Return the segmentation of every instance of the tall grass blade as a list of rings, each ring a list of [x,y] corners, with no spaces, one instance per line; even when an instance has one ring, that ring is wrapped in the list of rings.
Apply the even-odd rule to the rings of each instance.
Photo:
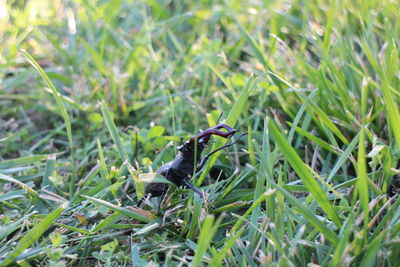
[[[45,72],[30,54],[26,51],[22,49],[22,52],[27,59],[30,64],[37,70],[50,89],[57,103],[58,108],[64,120],[65,125],[67,133],[68,142],[69,142],[71,160],[70,165],[71,163],[71,178],[70,182],[69,191],[71,198],[75,193],[75,185],[76,181],[75,166],[74,145],[72,135],[71,121],[60,94],[51,81],[48,76]]]
[[[206,252],[215,233],[219,226],[221,219],[219,219],[215,221],[213,216],[207,216],[203,221],[199,236],[198,242],[193,261],[193,266],[197,267],[201,265],[202,259]]]
[[[105,102],[101,102],[100,104],[100,108],[104,118],[107,128],[108,129],[113,141],[116,146],[121,158],[124,162],[129,162],[129,158],[127,153],[122,143],[118,133],[118,130],[113,120],[110,112]]]
[[[235,235],[226,239],[224,246],[219,250],[210,263],[209,267],[210,266],[221,266],[222,262],[226,256],[226,255],[231,248],[235,243],[238,238],[242,235],[245,229],[246,228],[243,228],[241,229],[235,233]]]
[[[256,77],[252,75],[248,80],[241,93],[238,99],[232,108],[226,119],[225,123],[231,126],[231,127],[235,127],[235,125],[240,115],[243,111],[251,90],[255,85],[256,81]],[[204,170],[201,174],[197,182],[197,185],[201,185],[202,182],[205,178],[211,168],[214,164],[220,153],[220,151],[211,156],[204,168]],[[217,143],[212,146],[211,151],[212,151],[224,145],[223,143]],[[220,138],[219,141],[224,140],[223,138]]]
[[[272,120],[269,120],[268,126],[270,130],[271,135],[277,144],[280,148],[286,159],[298,175],[310,192],[314,197],[319,204],[321,208],[325,211],[329,218],[335,223],[337,227],[341,227],[341,222],[339,218],[321,187],[308,170],[306,165],[301,159],[292,146],[288,143],[275,124]]]
[[[309,208],[303,205],[300,201],[287,191],[281,187],[276,184],[273,180],[271,180],[267,177],[273,185],[273,186],[279,190],[290,203],[298,209],[301,214],[303,214],[304,218],[308,221],[329,240],[332,244],[336,246],[339,244],[339,240],[340,240],[337,235],[320,220]]]

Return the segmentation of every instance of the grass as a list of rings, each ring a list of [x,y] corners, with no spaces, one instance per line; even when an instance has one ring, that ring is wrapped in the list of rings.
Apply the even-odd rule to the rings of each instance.
[[[328,0],[251,2],[237,1],[132,1],[106,0],[68,1],[27,0],[23,1],[0,1],[1,46],[0,53],[0,266],[12,265],[91,266],[157,265],[230,266],[260,265],[267,266],[306,266],[311,263],[326,266],[397,266],[400,259],[400,127],[400,78],[399,74],[400,8],[395,0],[373,1]],[[200,130],[216,124],[221,113],[221,120],[249,135],[231,147],[213,155],[201,174],[195,176],[191,181],[205,192],[207,202],[190,191],[172,187],[159,212],[156,198],[142,208],[136,208],[147,181],[164,181],[153,173],[176,155],[176,147]],[[222,146],[220,140],[214,138],[209,150]]]

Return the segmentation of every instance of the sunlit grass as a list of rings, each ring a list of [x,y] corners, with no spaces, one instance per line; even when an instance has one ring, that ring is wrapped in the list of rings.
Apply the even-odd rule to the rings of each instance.
[[[168,266],[178,265],[281,266],[396,266],[400,260],[398,241],[400,234],[400,165],[400,94],[399,59],[400,7],[396,1],[328,0],[255,2],[232,1],[212,2],[102,1],[98,0],[74,1],[29,0],[25,1],[0,1],[0,187],[0,264],[39,265],[144,265],[152,263]],[[164,180],[153,173],[161,166],[174,158],[177,146],[201,130],[215,124],[222,113],[220,120],[249,135],[234,146],[215,154],[204,170],[192,180],[205,194],[205,200],[190,191],[171,187],[158,213],[156,200],[145,203],[143,209],[135,207],[144,192],[144,182]],[[208,150],[221,146],[224,141],[214,138]]]

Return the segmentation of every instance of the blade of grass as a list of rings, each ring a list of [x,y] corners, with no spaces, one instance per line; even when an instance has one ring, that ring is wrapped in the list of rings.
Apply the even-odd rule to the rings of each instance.
[[[256,159],[254,151],[253,142],[253,131],[250,125],[248,127],[248,149],[250,162],[251,166],[256,166]]]
[[[169,98],[169,101],[171,112],[172,126],[173,136],[176,136],[176,131],[175,112],[175,106],[172,95],[171,94],[168,89],[167,93]],[[176,150],[176,144],[174,141],[174,147]]]
[[[339,234],[340,238],[339,244],[336,248],[334,254],[333,252],[333,257],[329,265],[329,266],[333,267],[335,266],[339,266],[343,259],[343,255],[347,246],[349,242],[350,234],[352,233],[351,229],[354,224],[354,215],[351,215],[343,224],[342,228]]]
[[[369,243],[373,241],[383,230],[388,224],[388,221],[395,216],[394,215],[395,212],[400,210],[398,208],[400,204],[400,198],[396,198],[398,199],[393,203],[389,209],[383,217],[384,218],[380,218],[380,222],[379,223],[374,230],[373,234],[370,236],[368,241]],[[397,197],[396,195],[391,198],[395,198]]]
[[[1,180],[17,184],[28,192],[37,197],[39,194],[37,192],[27,185],[23,183],[12,177],[5,175],[1,173],[0,174],[0,180]]]
[[[94,202],[99,204],[121,214],[138,220],[143,222],[148,223],[156,219],[158,218],[154,215],[153,214],[151,218],[148,217],[138,213],[122,207],[117,206],[109,202],[99,199],[87,196],[81,196],[83,197]],[[146,213],[149,214],[151,213]]]
[[[90,231],[94,233],[103,229],[109,226],[115,222],[116,221],[120,219],[123,215],[117,212],[113,213],[115,214],[112,214],[106,218],[93,228],[93,229]]]
[[[250,92],[254,86],[256,82],[256,77],[252,75],[248,80],[241,93],[237,101],[232,108],[225,122],[232,127],[234,127],[239,117],[243,110],[249,96]],[[203,181],[218,157],[221,151],[216,152],[218,153],[213,154],[207,162],[203,172],[201,174],[196,184],[200,186]],[[211,151],[212,151],[224,145],[222,141],[221,143],[217,143],[212,146]],[[218,141],[224,140],[222,137]]]
[[[398,99],[392,93],[389,87],[390,87],[389,82],[385,79],[383,82],[382,87],[383,97],[386,104],[385,106],[387,115],[388,117],[388,125],[391,130],[392,133],[396,142],[397,147],[400,151],[400,114],[399,108],[395,101],[393,100]]]
[[[235,224],[230,231],[230,235],[234,235],[232,234],[235,233],[243,223],[246,218],[250,215],[255,208],[263,202],[266,198],[270,196],[276,192],[276,190],[271,190],[264,192],[258,199],[253,202],[253,203],[249,208],[243,215]]]
[[[269,120],[268,125],[271,135],[292,167],[296,172],[300,178],[319,204],[321,208],[325,211],[329,218],[334,222],[337,227],[341,227],[341,222],[339,218],[325,194],[318,183],[311,174],[308,170],[304,163],[294,149],[286,140],[272,120]]]
[[[221,217],[216,221],[214,223],[214,217],[209,215],[204,219],[199,236],[197,247],[193,260],[193,266],[197,267],[201,265],[202,259],[206,252],[215,233],[218,228],[222,218]]]
[[[49,229],[49,227],[53,224],[54,220],[58,218],[61,214],[68,206],[70,202],[65,202],[59,206],[59,207],[49,214],[28,232],[25,234],[23,236],[18,243],[15,248],[6,259],[2,262],[0,262],[0,266],[6,266],[12,263],[24,250],[28,248],[41,237],[44,232]]]
[[[359,141],[360,134],[357,134],[350,143],[342,154],[337,161],[334,166],[331,170],[329,174],[327,180],[326,178],[326,183],[329,183],[343,164],[348,160],[351,155],[351,152],[353,152],[355,147]]]
[[[67,111],[63,103],[61,96],[45,72],[30,54],[26,51],[22,49],[22,52],[27,59],[30,64],[35,68],[51,90],[56,101],[59,111],[63,117],[66,129],[70,150],[71,162],[70,160],[71,168],[71,177],[69,189],[70,197],[72,197],[75,193],[75,182],[76,184],[75,166],[74,145],[72,135],[71,121]]]
[[[308,98],[308,99],[305,100],[309,102],[308,103],[307,109],[309,109],[315,113],[322,124],[329,128],[329,130],[333,132],[343,143],[348,144],[349,142],[340,130],[331,120],[327,114],[312,100]]]
[[[382,247],[382,243],[383,239],[385,236],[387,231],[383,231],[365,248],[363,258],[360,264],[360,266],[372,266],[370,267],[376,266],[376,264],[375,259],[379,251]]]
[[[243,228],[236,232],[234,236],[227,238],[226,237],[226,241],[224,245],[218,252],[214,257],[210,263],[209,266],[221,266],[223,260],[230,249],[235,243],[238,238],[242,235],[245,230],[245,228]]]
[[[310,209],[303,205],[300,201],[287,191],[281,187],[279,186],[272,180],[267,177],[276,189],[278,189],[290,203],[298,209],[300,213],[302,213],[305,218],[319,231],[333,244],[336,246],[339,244],[339,240],[338,236],[319,219]]]
[[[338,153],[337,149],[336,147],[321,139],[305,131],[301,128],[297,126],[294,128],[297,133],[300,134],[304,136],[308,139],[312,141],[320,146],[325,149],[329,151],[334,153]],[[293,124],[291,122],[287,122],[288,125],[292,127],[293,127]]]
[[[91,235],[91,232],[89,230],[81,228],[75,227],[68,225],[60,223],[53,223],[56,225],[63,228],[68,230],[71,231],[85,235]]]
[[[382,80],[382,84],[380,88],[382,92],[388,119],[388,124],[390,128],[395,140],[396,140],[397,148],[400,148],[400,126],[398,122],[400,121],[400,112],[398,107],[395,101],[396,97],[394,97],[390,88],[391,88],[386,72],[379,64],[377,60],[374,60],[378,57],[372,53],[373,52],[368,44],[366,37],[365,36],[362,40],[363,49],[370,63],[378,74],[380,75]],[[390,73],[394,71],[391,69],[386,70]],[[394,53],[395,56],[398,53]]]
[[[48,160],[46,164],[45,170],[42,181],[41,188],[42,190],[45,189],[49,191],[54,191],[54,187],[55,188],[51,180],[50,181],[50,176],[52,176],[55,169],[56,159],[56,155],[53,154],[48,157]]]
[[[123,162],[129,162],[129,158],[127,153],[122,143],[118,133],[118,130],[113,120],[110,112],[105,102],[100,102],[100,108],[104,118],[107,128],[109,131],[113,141],[116,146],[121,158]]]
[[[132,165],[127,162],[126,163],[128,170],[132,177],[134,182],[135,186],[136,193],[138,198],[140,199],[144,196],[145,188],[144,183],[137,171]],[[155,179],[160,179],[156,173],[153,177]],[[169,182],[168,180],[163,177],[164,176],[158,175],[160,176]]]
[[[22,227],[22,223],[28,218],[37,212],[33,212],[29,214],[24,216],[16,221],[6,226],[1,228],[0,235],[0,240],[3,240],[3,238],[7,237],[9,234],[13,232],[17,229],[21,227]]]
[[[256,182],[255,186],[254,191],[253,201],[256,201],[263,193],[271,188],[270,184],[266,182],[265,176],[271,174],[266,172],[269,167],[266,165],[269,163],[268,159],[270,159],[271,152],[270,151],[269,138],[269,134],[267,124],[267,118],[264,121],[264,128],[262,140],[262,151],[257,151],[260,156],[260,172],[267,175],[256,176]],[[270,205],[273,205],[274,200],[267,198],[266,203],[266,207],[268,216],[272,219],[274,219],[274,214],[275,208]],[[252,212],[250,221],[254,224],[257,222],[261,214],[261,207],[255,207]],[[249,229],[249,238],[254,240],[256,232],[254,228]]]
[[[186,215],[188,220],[191,216],[192,218],[187,224],[187,228],[189,228],[186,238],[191,240],[200,227],[199,222],[201,216],[202,208],[202,201],[199,201],[194,198],[193,197],[194,206],[195,207],[193,207],[191,202],[188,202],[187,207],[187,213]]]
[[[360,133],[359,145],[358,149],[357,170],[357,177],[358,177],[356,185],[356,192],[358,192],[359,200],[360,200],[361,208],[364,214],[364,232],[363,230],[364,238],[364,242],[366,242],[367,234],[368,230],[369,212],[369,199],[367,169],[366,165],[365,140],[365,133],[363,128]]]
[[[369,219],[369,198],[367,168],[366,164],[366,160],[365,125],[366,116],[367,108],[367,104],[368,86],[364,79],[361,89],[361,105],[362,127],[360,133],[357,158],[357,181],[355,193],[358,191],[359,199],[364,216],[364,221],[363,242],[365,246],[367,242],[368,225]]]
[[[17,159],[4,160],[1,162],[0,163],[0,172],[3,168],[4,169],[12,168],[18,166],[27,165],[39,162],[40,161],[46,160],[50,155],[51,154],[47,154],[45,155],[34,155],[34,156],[15,158]]]
[[[110,185],[110,183],[108,180],[108,175],[109,175],[107,167],[105,160],[103,151],[100,140],[98,138],[97,141],[97,145],[99,157],[100,171],[100,173],[103,185],[106,187]]]
[[[238,18],[234,17],[235,21],[243,35],[244,35],[246,39],[252,48],[256,56],[260,63],[264,66],[265,70],[272,70],[271,65],[268,59],[266,58],[265,53],[261,47],[254,39],[252,36],[240,22]]]

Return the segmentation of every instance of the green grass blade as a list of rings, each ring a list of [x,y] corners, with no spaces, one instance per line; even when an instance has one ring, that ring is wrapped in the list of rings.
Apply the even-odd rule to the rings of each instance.
[[[265,70],[273,70],[271,69],[271,65],[270,63],[265,55],[265,53],[260,45],[256,42],[252,36],[240,22],[238,19],[238,18],[235,17],[235,21],[237,25],[238,25],[240,30],[245,37],[248,42],[252,48],[256,56],[260,63],[264,66]]]
[[[17,229],[21,227],[22,227],[22,223],[28,218],[37,212],[33,212],[29,214],[22,217],[16,221],[0,229],[0,240],[3,240],[3,238],[7,237],[9,234],[13,232]]]
[[[257,80],[257,77],[252,74],[250,78],[249,77],[238,99],[232,108],[226,119],[225,123],[231,126],[232,127],[234,127],[239,118],[240,114],[244,111],[245,104],[247,103],[248,98],[251,91],[255,85]]]
[[[221,266],[221,264],[226,255],[230,249],[235,243],[238,238],[242,235],[245,230],[245,228],[242,228],[234,234],[234,236],[227,238],[226,237],[226,241],[224,245],[218,252],[214,257],[209,265],[210,266]]]
[[[307,220],[308,221],[322,233],[330,242],[336,246],[339,244],[339,240],[338,236],[319,219],[311,210],[299,202],[300,201],[287,191],[281,187],[279,186],[272,180],[267,177],[273,185],[276,188],[281,192],[288,201],[300,211]]]
[[[269,120],[268,125],[271,135],[292,167],[296,172],[300,178],[319,204],[321,208],[325,211],[328,216],[336,225],[336,226],[341,227],[341,222],[339,218],[321,187],[308,170],[306,165],[301,159],[292,146],[288,143],[275,124],[272,120]]]
[[[0,266],[6,266],[13,262],[15,259],[41,237],[42,234],[53,224],[54,220],[58,218],[64,210],[68,207],[69,203],[65,202],[59,206],[59,207],[49,214],[41,221],[35,226],[27,233],[23,235],[23,236],[9,256],[2,262],[0,262]]]
[[[46,160],[50,155],[35,155],[33,156],[25,157],[15,158],[17,159],[4,160],[0,162],[0,171],[3,169],[14,168],[12,167],[27,165],[39,162],[40,161]]]
[[[361,89],[361,106],[362,126],[360,131],[360,135],[358,147],[357,162],[357,181],[355,193],[357,191],[359,195],[359,199],[363,213],[364,218],[363,233],[363,241],[365,246],[367,239],[368,227],[369,219],[369,194],[367,170],[366,155],[365,125],[367,109],[367,102],[368,88],[367,83],[363,82],[363,85]]]
[[[246,103],[248,99],[250,92],[255,85],[257,77],[253,76],[248,79],[246,84],[243,89],[238,99],[232,108],[226,119],[225,123],[231,126],[231,127],[235,127],[235,125],[240,115],[243,111]],[[211,156],[207,162],[197,182],[198,187],[205,178],[211,168],[214,164],[220,153],[220,151]],[[216,149],[224,145],[223,143],[219,143],[212,145],[211,151]],[[217,138],[218,141],[225,140],[224,138],[219,139]]]
[[[172,185],[174,184],[159,173],[139,173],[141,174],[137,175],[138,181],[142,182],[143,183],[166,183]]]
[[[75,227],[68,225],[60,223],[55,223],[55,225],[59,226],[65,229],[78,233],[85,235],[90,235],[92,234],[89,230],[81,228]]]
[[[115,222],[116,221],[120,219],[123,215],[117,212],[115,213],[110,215],[106,218],[103,220],[91,230],[94,233],[99,231],[109,226]]]
[[[391,206],[384,216],[381,218],[379,223],[374,230],[373,234],[370,236],[368,241],[369,243],[377,237],[383,230],[387,225],[389,220],[394,217],[394,213],[397,211],[399,211],[398,207],[400,206],[400,198],[397,198],[397,199]],[[391,198],[393,199],[397,197],[396,195]]]
[[[250,162],[251,166],[256,166],[256,159],[254,151],[253,140],[253,131],[249,124],[248,129],[248,149]]]
[[[10,176],[5,175],[1,173],[0,174],[0,180],[6,181],[12,183],[18,184],[21,188],[25,189],[25,190],[33,195],[38,196],[40,195],[37,192],[27,185]]]
[[[71,162],[70,160],[71,168],[71,176],[70,185],[69,189],[71,198],[75,192],[75,182],[76,184],[75,166],[74,145],[72,135],[71,121],[67,111],[63,103],[61,96],[45,72],[30,54],[26,51],[22,49],[22,52],[27,59],[30,64],[35,68],[51,90],[56,101],[59,111],[63,117],[66,129],[70,150]]]
[[[336,153],[338,152],[336,147],[317,137],[309,133],[301,128],[297,126],[294,128],[296,132],[304,136],[308,139],[312,141],[320,146],[325,149],[331,152]],[[288,122],[287,124],[292,127],[293,125],[292,123]]]
[[[357,184],[356,193],[358,190],[360,203],[364,214],[364,230],[363,232],[364,236],[364,240],[366,243],[366,233],[368,232],[369,210],[369,203],[368,180],[366,163],[365,142],[365,131],[362,127],[360,134],[359,145],[358,149],[357,170]]]
[[[354,216],[350,216],[343,224],[341,231],[339,234],[340,238],[339,244],[337,246],[333,255],[332,261],[331,261],[329,266],[333,267],[335,266],[339,266],[339,263],[342,262],[343,256],[346,246],[348,246],[349,242],[350,235],[352,231],[351,230],[353,229],[351,229],[354,223]]]
[[[267,175],[256,176],[256,184],[255,182],[253,201],[255,201],[266,191],[271,189],[270,184],[266,182],[266,176],[271,174],[267,170],[271,168],[268,165],[269,161],[268,160],[271,155],[269,141],[269,133],[267,125],[267,119],[264,120],[264,128],[262,140],[262,150],[259,154],[260,160],[260,172]],[[252,211],[251,218],[251,223],[256,224],[261,214],[261,207],[257,207]],[[267,198],[266,205],[267,213],[269,217],[274,218],[274,213],[275,209],[270,205],[275,201]],[[256,233],[254,228],[249,229],[249,237],[252,239]]]
[[[225,78],[221,72],[210,62],[208,62],[207,65],[222,81],[224,84],[232,94],[233,97],[236,102],[237,96],[237,95],[229,80]]]
[[[85,198],[94,202],[110,209],[114,211],[129,217],[139,220],[139,221],[147,223],[152,221],[158,217],[152,215],[151,218],[148,217],[128,209],[121,207],[115,205],[109,202],[99,199],[87,196],[82,196]]]
[[[97,147],[99,156],[100,172],[101,177],[103,185],[106,187],[110,185],[110,183],[108,180],[108,175],[109,175],[107,166],[106,164],[104,155],[101,143],[99,139],[97,139]]]
[[[328,127],[343,143],[347,144],[349,143],[345,136],[343,134],[341,130],[333,123],[329,117],[315,102],[310,99],[305,100],[309,102],[309,104],[306,109],[311,109],[317,116],[321,123]]]
[[[246,212],[243,215],[235,224],[230,231],[230,235],[231,235],[236,232],[243,223],[246,218],[250,215],[255,208],[259,205],[268,197],[272,195],[277,191],[275,190],[270,190],[265,192],[257,199],[256,199]]]
[[[382,86],[383,97],[386,105],[384,105],[386,109],[386,111],[388,118],[388,125],[391,130],[392,133],[396,142],[397,147],[400,151],[400,110],[398,105],[396,104],[395,99],[399,99],[392,94],[388,81],[384,80]]]
[[[382,231],[379,236],[376,237],[365,249],[363,257],[361,262],[359,266],[372,266],[370,267],[376,266],[376,264],[375,259],[380,249],[382,249],[382,242],[386,234],[386,231]]]
[[[118,130],[113,120],[110,112],[105,102],[101,102],[100,104],[100,108],[104,118],[107,128],[108,129],[113,141],[116,146],[121,158],[124,162],[129,162],[128,154],[127,153],[122,143],[118,133]]]
[[[92,45],[87,43],[85,40],[81,39],[82,43],[87,51],[88,51],[93,61],[92,61],[97,69],[100,73],[107,77],[111,74],[110,73],[105,64],[103,60],[102,56]]]
[[[197,267],[201,265],[202,259],[206,252],[215,233],[219,226],[221,220],[220,219],[214,222],[214,217],[212,216],[207,216],[203,221],[196,250],[193,261],[193,266]]]
[[[42,181],[41,188],[41,189],[45,189],[49,191],[54,191],[54,186],[51,180],[50,181],[50,176],[52,176],[55,169],[56,159],[56,155],[50,155],[48,158],[46,165],[45,170]]]
[[[126,164],[128,168],[128,170],[132,177],[134,182],[135,186],[136,193],[138,198],[141,199],[144,195],[145,190],[145,186],[143,180],[141,180],[140,173],[138,176],[138,172],[130,163],[126,162]],[[153,178],[155,179],[159,179],[156,173]],[[162,177],[159,178],[163,178],[169,182],[169,181],[162,176]],[[157,177],[157,178],[155,177],[156,175]]]
[[[355,147],[359,141],[360,134],[357,134],[350,143],[342,154],[337,161],[334,166],[331,170],[326,181],[328,184],[340,168],[349,158],[354,150]]]

